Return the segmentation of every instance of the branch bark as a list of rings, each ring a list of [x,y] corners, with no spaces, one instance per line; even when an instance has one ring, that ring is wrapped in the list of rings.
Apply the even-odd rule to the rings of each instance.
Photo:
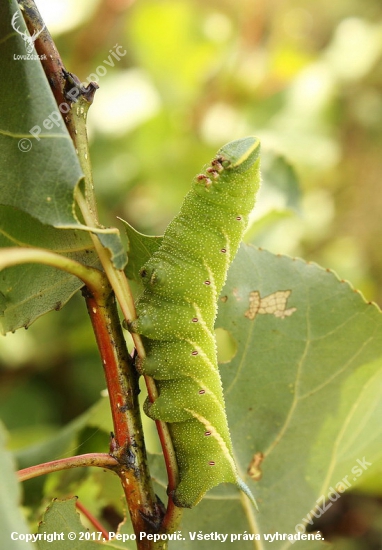
[[[83,291],[102,361],[108,389],[114,428],[115,440],[112,456],[119,462],[118,474],[125,492],[135,533],[152,530],[151,524],[160,529],[164,512],[159,503],[153,489],[147,463],[147,457],[144,443],[138,398],[139,389],[138,382],[138,377],[127,350],[118,315],[114,294],[109,285],[97,296],[86,289]]]

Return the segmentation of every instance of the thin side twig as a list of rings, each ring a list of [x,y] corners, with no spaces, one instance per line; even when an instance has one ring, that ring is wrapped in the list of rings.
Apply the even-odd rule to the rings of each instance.
[[[87,453],[89,454],[80,455],[52,461],[23,469],[18,471],[17,474],[20,481],[24,481],[43,475],[50,474],[50,473],[78,467],[97,467],[109,469],[115,471],[119,465],[117,460],[109,454],[105,453]]]

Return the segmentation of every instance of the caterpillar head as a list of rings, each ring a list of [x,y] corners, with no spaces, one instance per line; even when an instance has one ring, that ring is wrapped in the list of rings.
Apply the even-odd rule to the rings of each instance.
[[[247,192],[246,186],[242,184],[242,179],[251,180],[251,172],[253,172],[254,178],[257,171],[260,154],[260,142],[258,138],[251,136],[246,138],[240,139],[229,143],[223,146],[212,161],[210,165],[206,168],[205,173],[201,174],[196,177],[196,190],[200,193],[207,193],[211,199],[213,195],[220,195],[223,193],[227,193],[232,196],[245,196]]]

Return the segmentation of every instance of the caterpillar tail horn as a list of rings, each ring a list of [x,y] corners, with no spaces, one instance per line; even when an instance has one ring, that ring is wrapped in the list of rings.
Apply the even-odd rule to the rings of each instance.
[[[259,510],[256,500],[253,495],[250,489],[240,477],[238,477],[236,481],[238,487],[249,499],[256,509],[258,512]]]

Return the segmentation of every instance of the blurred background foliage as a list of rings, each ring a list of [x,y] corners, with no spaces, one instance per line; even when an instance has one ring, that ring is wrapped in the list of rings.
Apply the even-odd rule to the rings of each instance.
[[[120,216],[144,233],[160,234],[177,211],[193,177],[224,142],[255,133],[263,143],[263,187],[246,240],[271,251],[301,257],[331,268],[363,292],[366,298],[382,305],[381,192],[382,162],[382,3],[378,0],[200,0],[62,0],[36,0],[38,6],[55,39],[67,69],[84,81],[95,80],[97,67],[105,67],[106,74],[98,78],[100,86],[89,114],[89,131],[95,183],[103,224],[122,226],[115,218]],[[0,339],[0,415],[11,434],[11,444],[15,449],[46,438],[97,401],[105,383],[82,298],[78,295],[59,313],[54,312],[38,320],[27,332],[21,331]],[[84,435],[85,452],[107,450],[107,429],[104,435],[105,449],[100,449],[98,436]],[[111,68],[105,61],[118,43],[126,54]]]

